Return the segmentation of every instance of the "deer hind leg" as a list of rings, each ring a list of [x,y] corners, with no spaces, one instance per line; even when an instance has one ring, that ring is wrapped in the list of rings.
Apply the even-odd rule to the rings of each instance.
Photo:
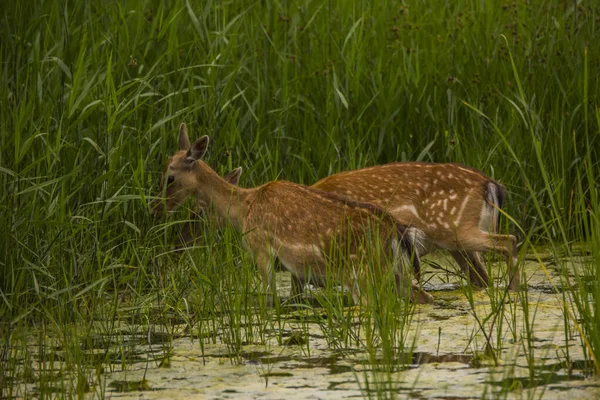
[[[468,277],[470,283],[477,288],[485,288],[490,283],[486,269],[481,259],[481,255],[477,252],[471,251],[451,251],[450,253],[459,265],[464,274]]]
[[[460,240],[460,243],[466,251],[493,252],[500,253],[505,256],[508,268],[508,272],[509,286],[510,290],[515,291],[519,289],[520,283],[520,268],[517,262],[517,257],[516,238],[512,235],[507,235],[495,234],[478,230],[477,234]]]
[[[290,272],[291,276],[291,281],[290,298],[300,297],[304,292],[305,280],[299,278],[293,273],[289,271],[281,261],[279,257],[276,257],[273,262],[273,267],[275,271],[282,272]]]

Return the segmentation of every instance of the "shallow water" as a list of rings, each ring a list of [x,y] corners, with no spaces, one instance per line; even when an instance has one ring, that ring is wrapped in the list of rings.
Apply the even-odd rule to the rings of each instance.
[[[322,325],[302,317],[303,310],[291,310],[284,314],[285,323],[279,328],[270,326],[265,343],[243,345],[239,353],[232,354],[225,338],[216,333],[213,338],[215,343],[200,343],[198,337],[187,331],[185,324],[175,325],[171,332],[145,331],[136,325],[120,323],[123,343],[130,343],[126,357],[117,353],[111,365],[98,370],[93,355],[105,353],[112,345],[100,332],[82,346],[88,371],[96,368],[99,384],[91,384],[87,397],[136,398],[240,398],[280,399],[365,397],[371,395],[430,398],[530,397],[535,398],[600,398],[600,379],[584,375],[585,360],[577,330],[570,323],[567,343],[562,308],[562,294],[552,285],[558,283],[557,272],[549,269],[551,281],[537,261],[528,260],[523,264],[528,280],[529,319],[523,312],[522,303],[514,293],[505,306],[514,311],[499,317],[491,330],[491,318],[484,322],[491,309],[490,296],[484,291],[474,292],[471,306],[456,277],[429,266],[425,268],[426,289],[435,296],[434,304],[416,306],[405,343],[412,344],[412,354],[407,353],[405,363],[391,370],[379,367],[365,347],[337,346],[328,341]],[[494,346],[501,339],[498,366],[486,351],[486,339],[478,327],[477,318],[487,328]],[[40,395],[39,383],[34,380],[30,383],[22,382],[21,394]],[[74,377],[61,376],[50,386],[58,397],[69,392],[58,383]],[[289,277],[282,272],[278,278],[281,292],[289,291]],[[429,258],[437,265],[452,269],[445,257]],[[60,348],[53,357],[54,368],[60,369]],[[527,319],[532,325],[530,339],[524,326]],[[346,312],[357,314],[359,309],[351,306]],[[535,360],[528,364],[528,356]]]

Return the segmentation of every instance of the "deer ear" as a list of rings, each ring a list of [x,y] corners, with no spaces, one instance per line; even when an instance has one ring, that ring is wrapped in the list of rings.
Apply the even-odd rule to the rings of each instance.
[[[195,161],[199,160],[205,155],[209,142],[209,137],[205,135],[193,143],[186,154],[186,158]]]
[[[186,150],[190,149],[190,141],[188,136],[186,124],[185,123],[181,123],[179,131],[179,149],[182,150]]]
[[[228,173],[224,178],[226,181],[234,185],[238,185],[239,183],[239,179],[241,175],[242,171],[242,167],[238,167]]]

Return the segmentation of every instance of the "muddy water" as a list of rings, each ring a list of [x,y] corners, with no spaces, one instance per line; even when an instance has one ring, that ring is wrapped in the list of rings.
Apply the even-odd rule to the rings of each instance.
[[[522,304],[515,296],[505,307],[513,311],[501,315],[490,329],[491,319],[484,320],[491,310],[490,296],[484,291],[474,293],[471,305],[456,278],[430,266],[425,269],[426,288],[436,297],[434,304],[417,306],[410,325],[407,343],[414,345],[413,352],[403,367],[390,372],[379,371],[370,361],[369,353],[363,348],[339,348],[328,343],[325,334],[317,323],[299,323],[292,313],[279,332],[272,331],[271,339],[259,345],[244,345],[237,358],[230,353],[229,347],[218,338],[215,344],[205,343],[201,346],[198,340],[182,331],[171,341],[170,358],[156,356],[164,353],[164,345],[144,346],[139,348],[139,359],[130,356],[125,371],[116,364],[102,372],[102,384],[90,388],[89,397],[134,398],[252,398],[271,399],[336,398],[376,396],[383,393],[389,397],[454,398],[506,397],[511,398],[600,398],[600,379],[585,376],[581,368],[585,363],[577,331],[570,325],[566,342],[561,293],[556,293],[551,283],[559,282],[554,271],[549,270],[551,281],[537,262],[529,260],[524,265],[528,279],[529,322],[532,326],[528,340]],[[492,346],[502,343],[497,364],[486,352],[486,339],[479,328],[478,318],[491,335]],[[433,263],[452,269],[444,258],[437,257]],[[285,290],[290,281],[281,273],[279,285]],[[155,332],[154,342],[160,342],[160,332]],[[280,334],[283,339],[280,343],[276,338]],[[529,364],[535,367],[532,376]]]

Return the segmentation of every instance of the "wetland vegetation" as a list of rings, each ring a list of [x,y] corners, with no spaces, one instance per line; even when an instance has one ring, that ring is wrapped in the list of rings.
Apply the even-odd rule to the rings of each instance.
[[[434,6],[423,1],[206,1],[46,1],[2,3],[0,113],[0,350],[0,397],[149,397],[306,397],[311,395],[381,397],[563,397],[599,396],[600,318],[598,313],[600,254],[599,150],[600,146],[600,6],[592,2],[522,1],[493,2],[447,1]],[[241,235],[209,218],[201,219],[201,237],[187,250],[175,247],[183,224],[195,218],[193,201],[169,219],[153,221],[148,206],[158,193],[161,167],[176,145],[177,126],[184,120],[196,135],[207,134],[213,139],[206,162],[222,175],[242,165],[241,186],[255,186],[277,178],[310,185],[331,173],[394,161],[460,162],[480,170],[505,185],[509,193],[500,231],[517,235],[525,288],[517,294],[505,290],[506,265],[499,257],[489,256],[486,264],[495,285],[473,292],[443,253],[425,258],[424,282],[436,300],[430,305],[413,305],[393,296],[391,288],[375,288],[377,301],[364,308],[349,307],[335,286],[312,291],[306,300],[291,299],[267,308],[255,266],[241,246]],[[289,289],[289,275],[278,273],[278,293],[285,298]]]

